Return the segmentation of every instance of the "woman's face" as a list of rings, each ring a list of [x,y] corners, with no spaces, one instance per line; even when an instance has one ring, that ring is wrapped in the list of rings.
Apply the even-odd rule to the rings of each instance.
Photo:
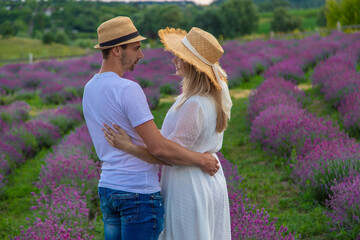
[[[185,73],[186,73],[185,71],[186,63],[178,57],[176,55],[172,60],[172,61],[174,64],[176,68],[176,75],[181,77],[185,77]]]

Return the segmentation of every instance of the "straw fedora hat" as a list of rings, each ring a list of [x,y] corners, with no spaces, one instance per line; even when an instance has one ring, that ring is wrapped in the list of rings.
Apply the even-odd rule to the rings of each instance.
[[[116,46],[144,40],[146,39],[139,34],[136,28],[132,22],[130,18],[121,16],[109,20],[101,24],[97,29],[98,39],[99,44],[95,45],[94,48],[102,50]]]
[[[218,81],[214,71],[210,64],[214,65],[218,65],[218,62],[224,52],[223,48],[221,46],[215,37],[211,34],[199,28],[193,27],[188,34],[185,30],[171,28],[161,29],[158,33],[161,40],[165,47],[165,50],[170,51],[184,61],[194,66],[197,71],[205,73],[209,78],[212,84],[219,90],[221,90],[221,87]],[[195,55],[192,51],[189,50],[189,44],[191,45],[200,56]],[[220,77],[223,81],[227,82],[226,75],[225,73]],[[185,35],[187,40],[187,46],[185,45],[184,41]]]

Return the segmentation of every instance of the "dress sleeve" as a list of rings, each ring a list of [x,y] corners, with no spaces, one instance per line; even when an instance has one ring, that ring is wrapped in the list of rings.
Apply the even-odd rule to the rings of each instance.
[[[204,123],[204,113],[199,102],[195,101],[189,101],[189,100],[183,104],[180,108],[174,111],[179,111],[178,116],[175,127],[173,131],[167,138],[175,142],[188,149],[192,149],[193,146],[197,141],[202,131]]]

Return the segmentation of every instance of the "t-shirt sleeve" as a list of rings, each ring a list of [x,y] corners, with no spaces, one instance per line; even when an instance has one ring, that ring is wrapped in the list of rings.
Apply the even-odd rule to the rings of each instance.
[[[204,123],[204,113],[199,102],[195,101],[188,101],[183,104],[177,111],[179,111],[178,118],[176,125],[173,132],[166,138],[173,141],[188,149],[192,149],[193,146],[197,141],[202,131]]]
[[[122,92],[120,98],[121,98],[120,102],[126,115],[128,118],[131,124],[134,128],[154,118],[150,110],[146,97],[142,88],[135,82],[128,85]]]

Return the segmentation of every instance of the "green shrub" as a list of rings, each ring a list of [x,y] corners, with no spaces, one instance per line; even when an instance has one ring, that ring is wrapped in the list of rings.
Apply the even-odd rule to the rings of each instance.
[[[150,87],[154,85],[155,84],[151,81],[150,80],[138,77],[137,76],[136,80],[139,81],[140,86],[143,88]]]
[[[63,115],[61,115],[54,117],[49,120],[53,125],[58,126],[60,130],[60,134],[63,135],[65,134],[72,129],[75,125],[79,124],[79,121],[70,118]]]
[[[288,13],[286,9],[282,7],[279,7],[275,9],[274,14],[274,18],[272,22],[271,23],[271,30],[272,30],[276,32],[288,32],[297,29],[301,29],[301,20],[302,19],[297,16],[293,16]]]
[[[11,134],[15,136],[18,136],[24,144],[24,148],[22,150],[25,157],[30,157],[34,155],[39,150],[38,148],[39,146],[35,136],[31,133],[27,131],[23,128],[12,128],[11,130]]]
[[[54,41],[54,42],[62,44],[66,44],[65,45],[69,43],[69,39],[67,35],[64,31],[59,31],[55,34]]]
[[[160,93],[163,94],[172,95],[177,94],[178,91],[177,90],[174,85],[174,84],[167,83],[167,84],[162,85],[160,88]]]
[[[54,36],[52,32],[47,32],[43,35],[42,40],[42,42],[45,44],[49,45],[53,43],[54,41]]]

